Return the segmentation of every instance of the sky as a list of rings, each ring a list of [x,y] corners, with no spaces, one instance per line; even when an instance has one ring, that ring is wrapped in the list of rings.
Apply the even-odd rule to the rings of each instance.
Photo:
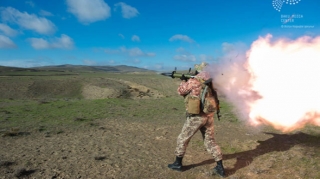
[[[263,37],[270,33],[274,38],[282,38],[295,39],[305,35],[313,37],[320,36],[320,0],[196,0],[177,0],[171,1],[161,0],[56,0],[52,1],[34,0],[0,0],[0,66],[31,67],[68,64],[77,65],[93,65],[97,66],[104,65],[127,65],[160,71],[173,70],[174,66],[180,69],[186,69],[202,62],[212,63],[217,61],[228,52],[237,50],[244,51],[250,49],[251,44],[261,36]]]

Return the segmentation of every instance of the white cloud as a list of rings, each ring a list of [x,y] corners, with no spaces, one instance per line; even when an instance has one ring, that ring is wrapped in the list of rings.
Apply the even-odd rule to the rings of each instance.
[[[222,43],[222,51],[224,55],[224,58],[229,58],[229,60],[239,59],[244,58],[246,58],[242,56],[246,53],[246,51],[249,49],[245,43],[241,42],[231,43],[226,42]]]
[[[33,1],[26,1],[25,3],[31,6],[32,7],[36,6],[35,5]]]
[[[52,16],[54,15],[50,12],[44,10],[40,10],[39,14],[42,16]]]
[[[128,63],[135,64],[139,64],[141,61],[138,59],[129,59],[125,61]]]
[[[199,61],[204,62],[209,62],[214,60],[215,59],[211,56],[203,54],[200,54],[199,57]]]
[[[35,49],[45,49],[50,48],[50,46],[49,42],[42,38],[30,38],[28,39],[31,44],[31,46]]]
[[[86,59],[82,61],[84,65],[92,66],[97,65],[97,62],[93,60]]]
[[[18,34],[17,31],[9,27],[8,25],[0,23],[0,31],[2,31],[5,35],[10,36],[16,36]]]
[[[108,54],[116,54],[120,53],[120,50],[118,49],[112,49],[106,48],[108,49],[104,49],[103,51]]]
[[[52,39],[49,41],[42,38],[29,38],[28,40],[31,44],[31,46],[35,49],[47,49],[51,48],[56,49],[54,48],[61,49],[71,49],[74,47],[74,43],[72,39],[68,36],[64,34],[62,34],[60,38],[55,37],[57,38]]]
[[[133,35],[131,39],[133,41],[140,42],[140,37],[136,35]]]
[[[99,61],[88,59],[84,59],[83,61],[82,59],[82,63],[85,65],[92,66],[97,66],[110,65],[114,65],[116,62],[113,60],[106,60],[108,61],[102,60],[104,61]]]
[[[123,18],[125,18],[129,19],[134,17],[138,15],[139,13],[137,9],[131,6],[126,4],[127,3],[120,2],[114,5],[115,6],[115,10],[119,7],[121,7],[121,10]]]
[[[176,49],[176,52],[180,55],[184,55],[189,56],[193,54],[191,53],[182,47],[178,47],[180,48]]]
[[[146,56],[150,57],[155,56],[155,53],[143,52],[140,48],[136,47],[136,48],[127,49],[124,47],[122,47],[121,50],[122,52],[126,53],[130,56],[132,57],[136,57],[141,56],[139,57]]]
[[[23,12],[23,13],[11,7],[6,7],[8,8],[1,9],[1,12],[2,20],[5,21],[17,24],[21,27],[30,30],[36,31],[37,33],[44,34],[52,34],[55,32],[56,28],[54,24],[49,20],[45,18],[36,16],[35,14],[28,14],[27,12]]]
[[[69,12],[76,16],[80,22],[84,24],[88,24],[94,22],[107,19],[111,16],[110,9],[110,8],[107,3],[106,4],[104,0],[67,0],[68,9],[68,13]]]
[[[196,55],[194,55],[186,50],[185,48],[181,47],[180,47],[176,49],[176,51],[178,54],[173,57],[175,60],[187,62],[193,62],[197,61],[208,62],[215,60],[214,59],[212,56],[204,54]]]
[[[178,47],[180,48],[176,49],[176,52],[179,53],[185,53],[186,52],[184,48],[182,47]]]
[[[15,48],[17,47],[15,43],[9,38],[5,36],[1,35],[0,36],[0,48]]]
[[[123,39],[126,37],[122,34],[117,34]]]
[[[104,52],[108,54],[122,54],[127,55],[131,57],[151,57],[156,56],[156,54],[151,52],[143,52],[140,48],[136,47],[134,48],[128,49],[125,47],[121,47],[118,49],[104,49]]]
[[[53,65],[53,63],[49,61],[43,60],[26,59],[14,59],[16,60],[0,61],[0,65],[2,66],[19,67],[26,68],[42,66],[46,66]]]
[[[132,62],[136,64],[142,62],[138,59],[134,59]]]
[[[55,38],[52,44],[52,47],[55,48],[69,49],[73,48],[74,44],[73,40],[68,36],[64,34],[63,35],[62,33],[61,38]]]
[[[194,40],[189,37],[185,35],[178,34],[173,36],[168,40],[172,42],[173,41],[179,40],[191,43],[196,42]]]
[[[115,61],[114,60],[110,60],[106,63],[113,64],[115,64]]]
[[[195,62],[196,61],[196,57],[193,55],[175,55],[174,58],[175,60],[187,62]]]
[[[162,70],[164,68],[163,65],[164,64],[155,64],[153,67],[157,70]]]
[[[248,48],[246,44],[242,42],[238,42],[232,43],[225,42],[223,43],[222,44],[222,51],[225,53],[229,53],[235,51],[244,51],[248,50]]]
[[[234,44],[229,43],[225,42],[223,43],[222,44],[222,51],[226,53],[228,53],[234,50],[235,48]]]

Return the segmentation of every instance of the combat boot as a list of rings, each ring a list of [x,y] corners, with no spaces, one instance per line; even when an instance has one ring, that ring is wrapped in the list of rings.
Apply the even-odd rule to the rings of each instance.
[[[217,165],[213,170],[214,173],[224,178],[225,177],[225,173],[224,168],[222,162],[222,160],[221,160],[217,162]]]
[[[168,164],[168,168],[179,171],[182,171],[182,161],[183,157],[176,157],[176,159],[174,163],[170,164]]]

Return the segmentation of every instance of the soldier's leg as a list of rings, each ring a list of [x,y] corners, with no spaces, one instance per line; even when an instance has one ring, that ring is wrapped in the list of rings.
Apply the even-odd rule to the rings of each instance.
[[[212,155],[214,159],[217,163],[217,165],[213,170],[215,173],[223,177],[225,177],[225,173],[224,168],[222,162],[222,155],[220,147],[219,147],[215,141],[214,137],[214,133],[213,116],[209,115],[208,117],[207,115],[207,120],[206,124],[202,127],[200,129],[203,134],[204,132],[204,144],[208,152]]]
[[[200,128],[202,134],[203,132],[204,136],[204,144],[208,152],[212,155],[216,162],[217,161],[222,160],[222,155],[220,147],[217,144],[214,138],[214,130],[213,117],[211,116],[207,116],[207,118],[206,122],[204,126]]]
[[[200,130],[203,140],[205,139],[205,132],[204,127],[201,127]]]
[[[175,152],[175,155],[179,157],[183,157],[186,151],[186,149],[190,140],[195,133],[204,125],[204,118],[198,115],[196,116],[187,117],[187,119],[182,129],[182,130],[177,139],[177,144]]]
[[[202,118],[199,116],[197,116],[192,117],[187,117],[186,121],[184,125],[180,134],[177,139],[177,144],[175,152],[176,158],[175,162],[171,164],[168,165],[169,168],[175,170],[181,171],[182,169],[182,160],[186,150],[187,146],[189,142],[192,137],[204,123]]]

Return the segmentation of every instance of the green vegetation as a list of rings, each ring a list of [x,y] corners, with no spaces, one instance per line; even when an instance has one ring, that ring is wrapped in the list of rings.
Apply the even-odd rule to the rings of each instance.
[[[95,119],[114,118],[123,118],[135,121],[148,121],[152,120],[158,122],[162,120],[167,120],[175,116],[181,118],[181,113],[179,112],[177,116],[173,114],[178,110],[183,112],[181,101],[181,99],[175,98],[167,98],[156,100],[132,100],[118,98],[120,99],[105,99],[87,100],[83,99],[77,100],[65,100],[61,99],[48,101],[20,100],[16,101],[4,100],[0,100],[1,107],[0,112],[1,124],[2,122],[1,128],[9,128],[14,127],[27,128],[35,125],[39,126],[43,126],[72,125],[82,122],[89,122]],[[161,108],[158,106],[167,106]]]
[[[88,123],[96,119],[113,118],[126,119],[136,121],[157,121],[166,120],[174,117],[181,118],[181,112],[176,111],[183,111],[183,102],[176,92],[176,81],[151,72],[127,73],[113,73],[103,72],[99,69],[93,68],[91,69],[80,66],[75,68],[71,68],[67,65],[61,69],[57,68],[32,69],[12,68],[1,67],[0,76],[1,85],[0,88],[0,116],[1,128],[7,128],[15,127],[26,128],[34,126],[45,126],[75,125],[83,123]],[[101,97],[90,99],[83,93],[84,87],[89,85],[98,87],[105,90],[113,90],[115,94],[110,98],[101,98]],[[147,94],[140,92],[136,84],[148,88],[155,90],[164,96],[153,100],[136,100],[132,99],[132,92],[149,97],[155,94]],[[130,71],[130,67],[121,66],[117,69],[124,69]],[[46,127],[38,128],[42,132]],[[160,108],[159,106],[166,106]]]
[[[224,113],[222,117],[224,120],[228,120],[230,122],[239,122],[238,118],[235,114],[234,112],[233,114],[234,106],[233,108],[232,104],[228,103],[224,100],[220,100],[220,107],[221,109],[219,110],[224,111]]]

